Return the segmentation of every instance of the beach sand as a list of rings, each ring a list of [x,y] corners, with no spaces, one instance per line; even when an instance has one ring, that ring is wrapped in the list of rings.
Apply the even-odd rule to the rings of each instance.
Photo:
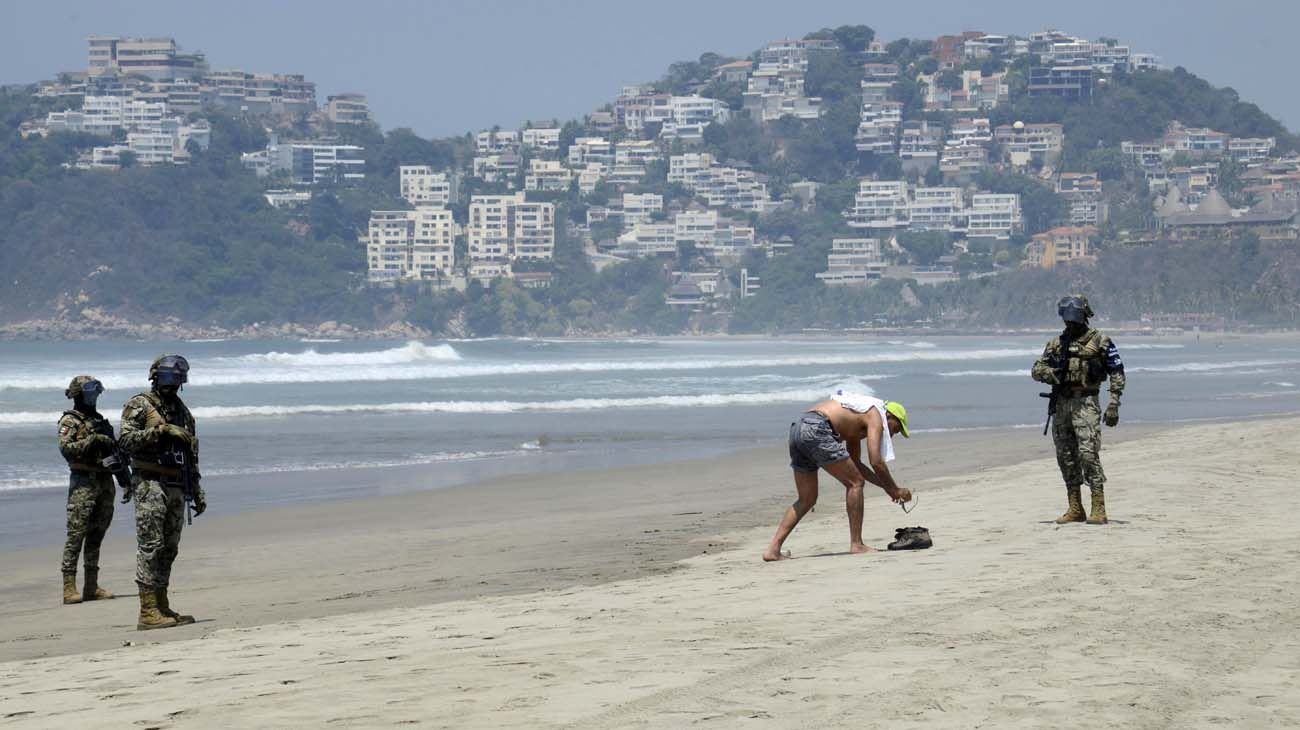
[[[19,575],[1,606],[0,727],[156,727],[688,727],[852,728],[871,727],[1284,727],[1300,725],[1300,522],[1296,519],[1300,418],[1195,425],[1146,433],[1106,449],[1110,526],[1054,525],[1065,499],[1048,445],[1031,431],[905,442],[895,471],[922,495],[918,511],[905,517],[878,492],[867,498],[867,541],[882,547],[897,526],[920,523],[932,529],[934,550],[848,556],[842,489],[823,478],[822,500],[787,543],[797,559],[768,565],[758,558],[793,491],[783,457],[771,449],[700,464],[661,465],[501,483],[504,517],[482,516],[485,486],[323,506],[275,540],[260,532],[282,514],[269,511],[187,534],[172,601],[210,621],[162,632],[134,633],[131,600],[54,608],[55,581],[6,555],[0,568]],[[351,523],[406,509],[391,531],[354,531]],[[39,579],[42,606],[24,606],[12,596],[31,595]],[[262,561],[259,552],[278,543],[286,554]],[[115,569],[113,587],[121,591],[130,572]],[[575,550],[553,548],[566,530]],[[351,606],[320,608],[334,594]],[[433,512],[447,523],[416,527]],[[475,593],[474,576],[490,581]]]

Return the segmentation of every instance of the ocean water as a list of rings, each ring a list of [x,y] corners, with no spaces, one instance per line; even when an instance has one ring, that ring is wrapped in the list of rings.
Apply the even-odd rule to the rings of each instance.
[[[703,456],[782,441],[788,424],[802,409],[842,387],[904,402],[918,433],[957,429],[1042,428],[1046,402],[1026,373],[1048,337],[1034,336],[785,338],[781,339],[500,339],[406,342],[260,341],[0,343],[0,534],[19,504],[58,502],[68,476],[57,450],[54,427],[67,402],[61,392],[75,374],[93,374],[106,384],[99,409],[117,423],[122,403],[145,387],[148,363],[161,352],[179,352],[191,360],[191,378],[182,395],[198,420],[205,483],[229,488],[225,509],[358,495],[340,475],[361,467],[404,466],[417,475],[406,488],[421,489],[513,472],[638,463]],[[1300,336],[1117,337],[1130,380],[1121,417],[1127,422],[1167,422],[1300,411]],[[239,482],[258,474],[262,487],[241,495]]]

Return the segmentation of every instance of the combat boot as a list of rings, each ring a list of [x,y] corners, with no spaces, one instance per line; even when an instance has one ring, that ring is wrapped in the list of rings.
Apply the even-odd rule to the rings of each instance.
[[[1058,524],[1065,524],[1075,522],[1083,522],[1087,519],[1082,505],[1080,485],[1067,486],[1068,505],[1068,511],[1054,521]]]
[[[115,595],[99,586],[97,582],[98,573],[98,569],[86,568],[84,588],[81,596],[83,601],[102,600],[115,598]]]
[[[1104,494],[1102,490],[1098,489],[1091,492],[1092,501],[1091,506],[1091,514],[1087,520],[1087,524],[1107,524],[1108,520],[1104,500]]]
[[[180,614],[171,609],[167,592],[167,587],[157,588],[158,596],[159,611],[165,615],[177,620],[178,625],[183,625],[195,623],[195,619],[193,616]]]
[[[150,587],[141,587],[139,592],[140,604],[140,612],[137,625],[139,631],[174,627],[180,625],[177,620],[160,612],[158,607],[157,590]]]
[[[77,590],[75,573],[63,573],[63,604],[66,605],[78,604],[82,602],[82,594]]]

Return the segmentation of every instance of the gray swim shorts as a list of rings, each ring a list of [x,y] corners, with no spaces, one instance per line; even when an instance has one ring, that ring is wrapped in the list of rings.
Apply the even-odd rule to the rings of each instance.
[[[788,443],[792,469],[799,472],[815,473],[818,468],[850,458],[845,443],[837,438],[836,434],[828,418],[820,413],[810,411],[803,414],[799,420],[791,424]]]

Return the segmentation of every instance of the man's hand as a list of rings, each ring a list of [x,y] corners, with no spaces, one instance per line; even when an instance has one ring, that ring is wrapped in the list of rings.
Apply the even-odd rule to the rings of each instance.
[[[121,504],[126,504],[132,501],[134,494],[135,489],[134,486],[129,486],[124,488],[122,497]]]
[[[164,424],[160,429],[160,436],[170,438],[176,441],[184,444],[188,447],[192,447],[194,443],[194,438],[187,430],[173,424]]]
[[[1113,427],[1117,425],[1119,421],[1119,405],[1116,403],[1112,403],[1108,405],[1103,417],[1103,421],[1107,427]]]
[[[911,501],[913,497],[912,492],[906,488],[897,488],[888,493],[892,501],[899,504],[904,504]]]
[[[1045,384],[1052,385],[1059,385],[1060,383],[1057,371],[1056,369],[1051,369],[1041,374],[1039,381]]]
[[[116,445],[114,439],[102,433],[95,433],[89,437],[91,447],[102,452],[111,452]]]
[[[196,517],[202,515],[206,509],[206,503],[205,496],[200,490],[195,498],[193,506],[193,513]]]

